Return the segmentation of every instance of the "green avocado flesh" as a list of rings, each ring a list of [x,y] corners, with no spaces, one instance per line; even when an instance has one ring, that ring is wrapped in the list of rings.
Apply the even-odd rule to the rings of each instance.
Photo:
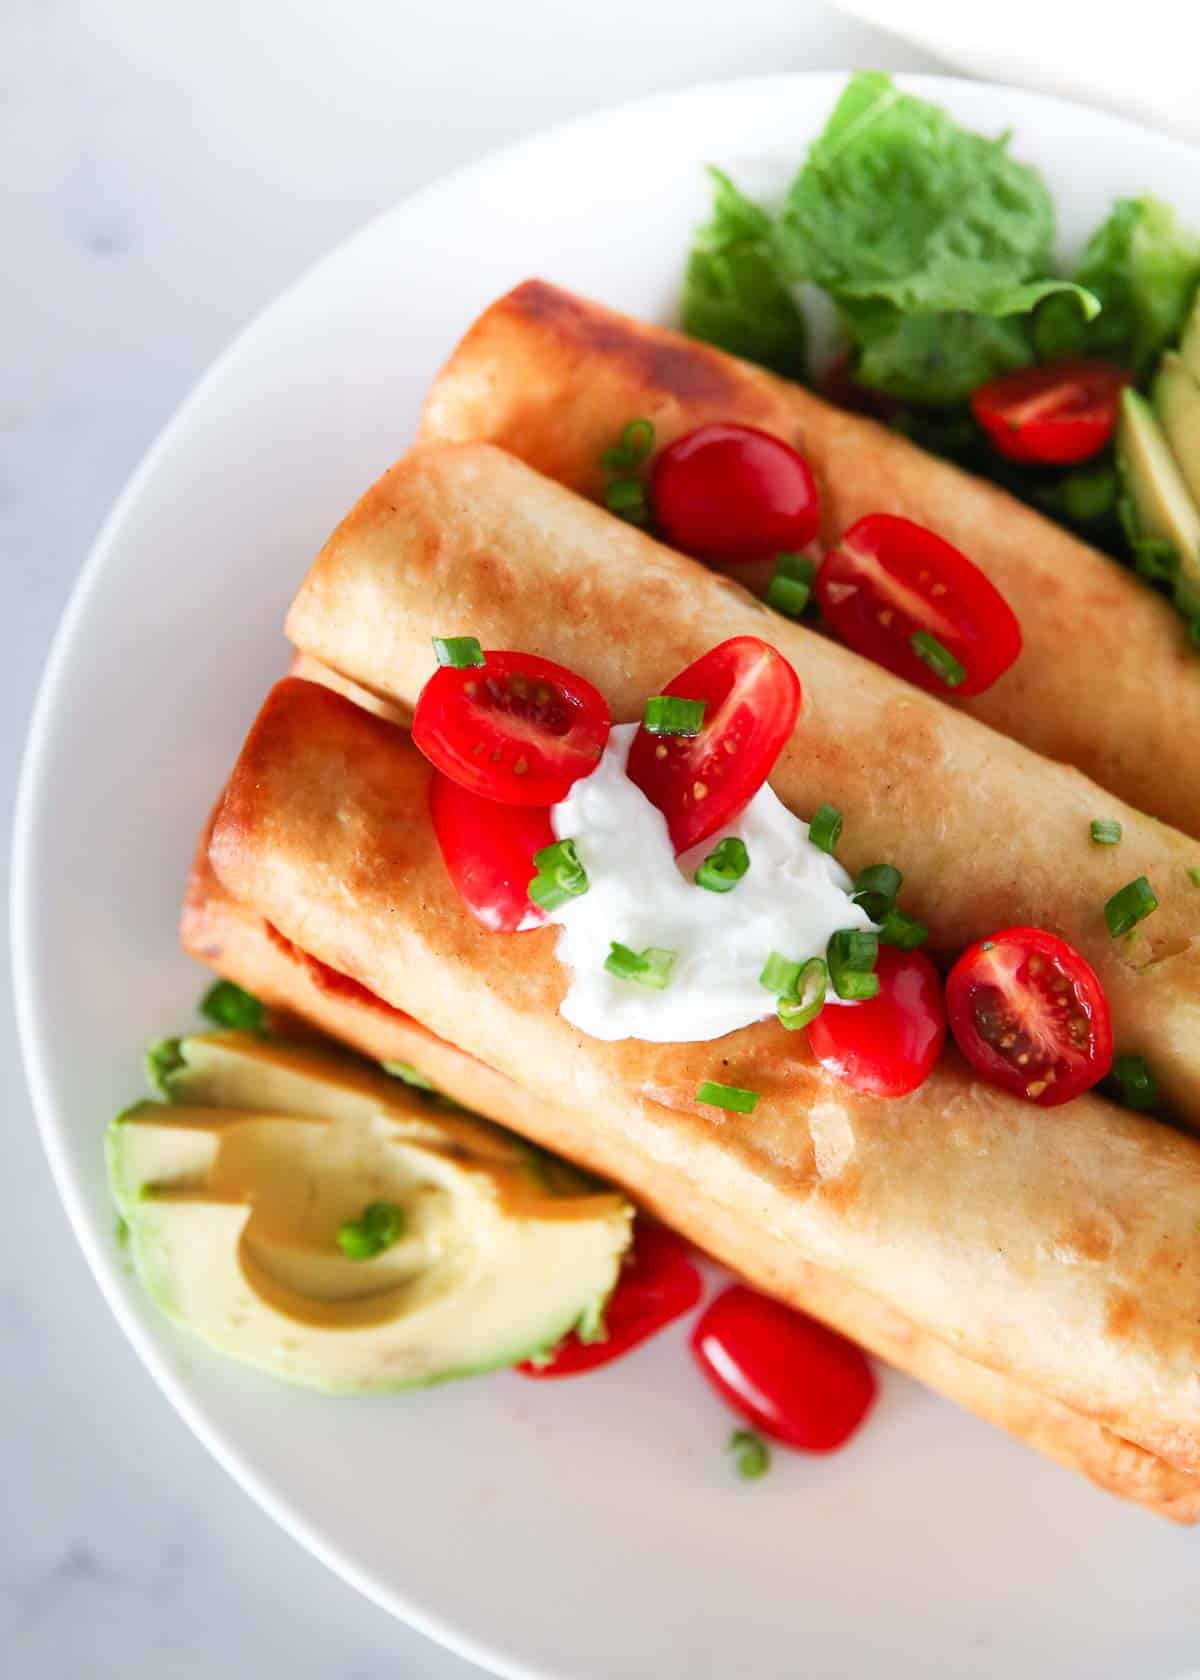
[[[1137,392],[1129,388],[1123,392],[1116,449],[1136,508],[1139,524],[1145,535],[1164,539],[1172,545],[1179,559],[1179,580],[1200,589],[1200,514],[1181,473],[1163,429],[1149,403]]]
[[[544,1352],[580,1321],[590,1323],[602,1312],[630,1239],[632,1207],[560,1163],[548,1177],[527,1144],[496,1126],[462,1113],[441,1113],[400,1082],[336,1055],[226,1032],[180,1039],[156,1059],[167,1103],[140,1103],[111,1122],[107,1142],[109,1179],[138,1273],[164,1311],[224,1353],[294,1382],[330,1391],[387,1391],[508,1365]],[[404,1214],[400,1238],[370,1260],[352,1260],[338,1247],[338,1229],[378,1201],[394,1203]]]
[[[1153,388],[1154,407],[1172,453],[1194,502],[1200,503],[1200,386],[1179,355],[1168,351],[1163,357]]]

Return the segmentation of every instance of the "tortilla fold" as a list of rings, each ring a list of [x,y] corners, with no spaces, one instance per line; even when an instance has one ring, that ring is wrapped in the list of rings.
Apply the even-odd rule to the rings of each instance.
[[[783,1253],[839,1274],[966,1358],[1051,1397],[1189,1474],[1200,1470],[1200,1142],[1087,1095],[1050,1114],[975,1081],[952,1051],[909,1098],[872,1099],[833,1080],[811,1061],[805,1041],[768,1021],[707,1044],[602,1043],[574,1031],[557,1012],[564,988],[552,927],[507,937],[488,933],[467,914],[446,874],[427,815],[428,767],[403,731],[320,686],[287,678],[272,691],[246,742],[215,821],[209,855],[219,883],[296,945],[545,1102],[575,1113],[594,1139],[597,1159],[651,1163],[690,1191],[711,1243],[728,1220],[754,1221]],[[696,1089],[709,1077],[761,1093],[753,1115],[735,1117],[695,1102]]]
[[[379,1061],[403,1061],[420,1070],[456,1101],[629,1188],[644,1205],[758,1287],[821,1319],[903,1372],[1102,1488],[1183,1524],[1200,1518],[1200,1482],[1066,1407],[970,1361],[865,1292],[795,1256],[752,1218],[733,1212],[714,1222],[686,1178],[652,1159],[637,1157],[618,1139],[597,1133],[585,1119],[552,1102],[535,1100],[518,1086],[311,958],[222,890],[210,867],[206,831],[196,854],[180,929],[188,953],[283,1012]]]
[[[1010,495],[917,447],[874,421],[839,410],[797,385],[664,328],[643,323],[538,280],[529,280],[494,303],[469,330],[430,389],[420,435],[423,441],[492,441],[585,496],[601,499],[605,488],[600,456],[634,416],[652,420],[659,446],[708,421],[739,422],[776,434],[801,450],[818,480],[825,546],[866,513],[887,510],[927,525],[967,554],[995,583],[1020,620],[1025,648],[1015,666],[984,694],[953,703],[1048,757],[1073,765],[1132,804],[1200,838],[1200,665],[1180,617],[1164,599],[1111,559]],[[747,586],[761,591],[772,568],[730,567]]]
[[[343,522],[317,559],[289,614],[287,631],[298,648],[374,692],[411,707],[435,666],[431,636],[471,632],[487,647],[520,649],[559,661],[593,682],[606,697],[617,721],[640,718],[646,698],[697,657],[731,635],[765,636],[794,665],[805,693],[799,721],[770,778],[774,790],[804,818],[827,800],[846,815],[838,855],[851,871],[886,860],[904,871],[902,907],[930,927],[933,948],[950,955],[1004,927],[1033,924],[1061,935],[1093,964],[1109,999],[1119,1051],[1147,1056],[1165,1096],[1183,1122],[1200,1127],[1200,893],[1187,872],[1200,869],[1200,844],[1131,809],[1068,767],[1055,765],[821,636],[769,612],[737,585],[664,547],[489,445],[441,445],[415,451],[387,472]],[[1129,938],[1112,939],[1103,916],[1106,899],[1139,874],[1150,879],[1160,906]],[[1090,821],[1099,815],[1121,821],[1122,843],[1108,848],[1090,842]]]

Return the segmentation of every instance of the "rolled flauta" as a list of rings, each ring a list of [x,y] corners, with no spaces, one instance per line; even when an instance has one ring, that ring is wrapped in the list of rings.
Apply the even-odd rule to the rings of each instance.
[[[806,455],[818,482],[826,547],[863,514],[885,510],[924,523],[964,551],[996,584],[1020,620],[1025,649],[1014,667],[982,696],[952,702],[1050,758],[1073,764],[1124,800],[1200,837],[1200,664],[1181,619],[1165,599],[1109,558],[1001,490],[927,453],[870,419],[840,411],[796,385],[671,331],[634,320],[535,279],[497,300],[467,332],[430,390],[421,427],[423,440],[492,441],[585,496],[603,496],[602,454],[634,416],[652,419],[659,446],[711,420],[745,423],[781,436]],[[729,568],[752,588],[761,588],[771,568]]]
[[[804,1038],[768,1021],[708,1043],[597,1042],[567,1025],[558,1010],[565,989],[552,927],[510,936],[488,933],[464,910],[446,873],[427,814],[429,769],[402,730],[320,686],[288,678],[272,692],[246,742],[215,822],[209,856],[220,884],[297,946],[543,1101],[577,1114],[603,1160],[653,1163],[695,1198],[695,1221],[718,1233],[728,1220],[754,1222],[784,1252],[846,1279],[965,1357],[1054,1399],[1190,1474],[1200,1469],[1200,1142],[1087,1095],[1051,1114],[975,1081],[951,1051],[917,1092],[898,1101],[867,1097],[832,1079],[812,1062]],[[761,1093],[753,1114],[734,1116],[696,1102],[697,1088],[708,1078]]]
[[[197,851],[182,918],[181,939],[190,954],[282,1012],[382,1062],[407,1063],[452,1098],[625,1187],[653,1212],[757,1286],[823,1321],[945,1397],[1107,1490],[1184,1524],[1200,1517],[1200,1481],[1062,1405],[968,1359],[863,1290],[801,1259],[744,1210],[722,1211],[715,1219],[684,1173],[637,1153],[617,1133],[599,1133],[586,1119],[551,1101],[541,1100],[305,953],[222,889],[210,868],[207,831]]]
[[[300,649],[377,693],[411,706],[434,667],[432,635],[474,633],[486,647],[523,649],[562,662],[596,684],[620,721],[641,717],[645,701],[684,666],[729,636],[764,635],[793,663],[805,691],[800,720],[771,777],[772,787],[792,810],[808,818],[824,800],[845,812],[839,856],[852,871],[887,860],[904,871],[903,908],[930,926],[934,948],[948,954],[1009,925],[1037,925],[1063,936],[1092,962],[1110,999],[1119,1050],[1146,1056],[1180,1119],[1200,1127],[1200,892],[1188,874],[1200,868],[1200,844],[1121,804],[1072,769],[1053,764],[813,632],[770,613],[740,587],[655,542],[490,446],[461,445],[416,450],[384,475],[340,526],[318,558],[290,611],[287,631]],[[1145,874],[1160,906],[1129,938],[1112,939],[1104,917],[1105,900],[1132,878]],[[1098,816],[1121,821],[1121,844],[1105,848],[1090,841],[1090,821]]]

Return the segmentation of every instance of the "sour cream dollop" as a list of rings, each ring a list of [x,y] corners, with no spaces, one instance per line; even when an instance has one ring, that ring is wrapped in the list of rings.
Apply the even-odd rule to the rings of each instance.
[[[772,949],[797,962],[824,954],[830,936],[841,928],[869,929],[875,925],[848,896],[852,883],[844,868],[810,841],[807,824],[791,814],[766,784],[733,822],[676,860],[664,818],[626,774],[626,762],[637,725],[614,727],[599,766],[550,811],[555,837],[573,839],[590,883],[587,892],[563,905],[548,918],[560,928],[556,954],[572,976],[560,1013],[588,1036],[612,1041],[631,1037],[653,1042],[708,1041],[774,1015],[777,1001],[758,979]],[[660,946],[676,953],[669,984],[661,991],[609,975],[604,966],[614,940],[637,951]],[[694,874],[709,852],[725,837],[740,836],[749,851],[749,870],[731,891],[720,895],[694,885]]]

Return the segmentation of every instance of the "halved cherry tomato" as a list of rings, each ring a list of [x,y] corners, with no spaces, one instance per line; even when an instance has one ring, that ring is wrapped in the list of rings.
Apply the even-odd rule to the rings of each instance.
[[[681,672],[663,691],[667,695],[706,701],[702,731],[695,737],[655,736],[643,727],[633,739],[626,773],[665,815],[676,852],[683,852],[730,822],[762,786],[793,729],[801,704],[801,686],[790,664],[773,647],[755,637],[741,635],[718,645]]]
[[[656,457],[651,480],[651,500],[657,529],[669,543],[701,559],[721,563],[742,563],[766,558],[782,550],[800,550],[816,536],[819,526],[819,503],[813,475],[803,457],[780,438],[744,425],[716,423],[704,425],[676,440]]]
[[[850,527],[821,564],[814,587],[822,613],[838,636],[853,649],[929,692],[966,698],[983,692],[1014,663],[1022,648],[1020,625],[1006,601],[981,571],[957,549],[927,528],[898,515],[869,514]],[[913,636],[924,631],[949,653],[966,674],[956,684],[936,672],[914,649]]]
[[[606,1339],[584,1344],[573,1331],[559,1345],[548,1363],[524,1362],[515,1368],[525,1376],[541,1379],[576,1375],[616,1360],[696,1305],[703,1289],[701,1275],[689,1257],[691,1251],[684,1240],[666,1228],[639,1218],[635,1226],[634,1242],[605,1312]]]
[[[970,947],[953,967],[947,981],[947,1002],[951,1031],[964,1056],[984,1079],[1044,1107],[1058,1106],[1093,1086],[1110,1071],[1114,1051],[1109,1005],[1099,979],[1085,959],[1062,939],[1040,928],[1013,927],[996,933]]]
[[[946,1032],[946,1013],[939,974],[923,951],[904,951],[883,944],[879,950],[876,968],[881,988],[873,999],[846,1006],[828,1004],[808,1027],[810,1045],[817,1060],[833,1075],[856,1089],[880,1096],[899,1097],[922,1085],[942,1051]]]
[[[1121,392],[1132,376],[1126,371],[1105,362],[1070,359],[1001,376],[978,388],[970,398],[975,417],[996,449],[1008,458],[1021,462],[1066,465],[1084,461],[1099,452],[1111,437],[1117,423]]]
[[[527,888],[536,873],[533,854],[555,841],[548,808],[502,804],[470,792],[435,769],[430,783],[429,802],[432,822],[446,868],[465,905],[476,919],[493,932],[513,932],[544,924],[545,916],[528,898]]]
[[[527,653],[488,651],[483,666],[438,668],[419,695],[412,726],[413,742],[435,767],[465,788],[488,799],[516,805],[551,805],[564,798],[572,783],[597,767],[607,741],[611,719],[606,701],[591,684],[564,667]]]
[[[741,1284],[728,1288],[707,1307],[694,1330],[691,1345],[702,1370],[725,1399],[759,1431],[791,1447],[811,1452],[830,1452],[845,1444],[860,1426],[877,1394],[873,1370],[859,1347],[821,1323]]]

